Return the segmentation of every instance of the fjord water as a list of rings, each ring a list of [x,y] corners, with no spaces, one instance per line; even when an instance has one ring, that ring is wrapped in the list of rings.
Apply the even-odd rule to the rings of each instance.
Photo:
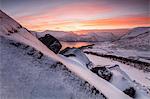
[[[65,49],[67,47],[79,47],[89,45],[94,43],[91,42],[61,42],[62,46],[62,49]]]

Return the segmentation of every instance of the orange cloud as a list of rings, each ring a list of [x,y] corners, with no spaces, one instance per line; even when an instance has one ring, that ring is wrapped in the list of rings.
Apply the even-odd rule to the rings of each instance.
[[[75,3],[71,4],[66,4],[62,6],[60,6],[54,9],[49,9],[39,14],[33,15],[29,15],[15,18],[21,23],[21,24],[28,28],[32,30],[55,30],[74,31],[80,30],[97,29],[106,29],[125,28],[130,28],[140,26],[150,26],[150,24],[147,22],[150,21],[150,17],[146,16],[127,16],[110,18],[103,18],[95,19],[98,15],[103,14],[101,15],[107,14],[111,11],[114,11],[115,9],[111,7],[106,6],[108,7],[98,5],[94,3],[95,4],[86,3],[82,3],[78,4]],[[111,17],[111,15],[109,16]],[[92,19],[94,20],[91,20]]]
[[[78,21],[78,22],[71,20],[73,21],[62,21],[64,20],[53,22],[40,22],[39,24],[31,23],[30,24],[24,23],[24,25],[30,29],[35,30],[45,30],[47,29],[52,30],[56,30],[73,31],[81,30],[98,29],[108,29],[125,28],[130,28],[140,26],[150,26],[150,23],[148,22],[150,19],[150,17],[143,16],[139,17],[141,16],[135,16],[133,17],[123,17],[104,19],[90,20],[82,21]]]
[[[91,20],[83,22],[84,24],[93,25],[134,25],[141,24],[139,25],[147,24],[149,19],[150,19],[150,17],[129,17],[125,18],[117,18],[103,19]]]
[[[106,27],[119,28],[119,27],[126,28],[130,28],[140,26],[150,26],[150,17],[146,16],[133,16],[131,17],[119,17],[115,18],[103,19],[92,20],[84,21],[82,23],[83,26],[88,27],[100,27],[98,28],[102,27],[104,27],[108,28]]]

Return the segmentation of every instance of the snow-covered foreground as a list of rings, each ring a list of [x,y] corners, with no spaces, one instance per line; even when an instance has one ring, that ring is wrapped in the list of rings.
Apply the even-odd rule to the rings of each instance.
[[[89,90],[88,90],[82,86],[81,86],[84,82],[83,80],[79,78],[65,70],[63,66],[59,65],[58,64],[58,68],[53,65],[57,62],[45,56],[40,59],[40,60],[35,58],[37,57],[32,57],[28,55],[27,56],[27,51],[25,49],[21,48],[14,47],[14,46],[9,44],[8,40],[0,38],[1,45],[0,48],[0,61],[1,59],[0,66],[0,94],[0,99],[105,99],[99,94],[100,95],[91,94]]]
[[[121,91],[117,88],[108,82],[103,79],[99,77],[95,74],[90,71],[89,69],[85,68],[80,64],[74,61],[70,60],[63,56],[58,56],[56,55],[45,46],[39,41],[37,39],[27,32],[28,33],[24,33],[22,30],[20,33],[21,34],[15,34],[8,38],[13,39],[14,39],[14,40],[22,42],[31,46],[32,46],[46,55],[50,57],[55,60],[62,62],[63,64],[67,66],[67,68],[83,79],[85,80],[95,87],[107,97],[110,99],[121,99],[119,98],[126,99],[130,99],[130,97],[126,95]]]
[[[57,55],[51,51],[35,37],[26,29],[21,27],[19,27],[19,24],[5,14],[6,13],[0,12],[0,14],[2,18],[0,28],[0,36],[6,37],[7,38],[13,40],[29,45],[33,47],[47,56],[53,59],[61,62],[70,70],[78,76],[80,77],[91,84],[92,85],[98,90],[104,94],[108,99],[131,99],[130,97],[125,94],[120,90],[111,84],[90,71],[89,69],[85,68],[79,63],[71,60],[63,56],[59,55]]]

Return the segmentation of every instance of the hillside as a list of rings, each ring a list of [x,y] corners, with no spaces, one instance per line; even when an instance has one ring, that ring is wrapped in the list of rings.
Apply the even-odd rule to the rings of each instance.
[[[132,29],[129,33],[128,33],[122,36],[119,40],[115,41],[115,43],[118,47],[122,47],[127,49],[131,49],[144,50],[149,50],[150,48],[150,27],[140,27]]]

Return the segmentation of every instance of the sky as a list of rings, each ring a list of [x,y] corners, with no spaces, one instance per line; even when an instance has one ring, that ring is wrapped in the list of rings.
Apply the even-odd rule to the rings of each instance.
[[[150,1],[148,0],[0,0],[0,9],[16,20],[21,24],[27,28],[31,30],[39,31],[50,30],[72,31],[84,30],[101,29],[114,29],[129,28],[145,26],[150,26],[150,15],[148,10],[149,10]]]

